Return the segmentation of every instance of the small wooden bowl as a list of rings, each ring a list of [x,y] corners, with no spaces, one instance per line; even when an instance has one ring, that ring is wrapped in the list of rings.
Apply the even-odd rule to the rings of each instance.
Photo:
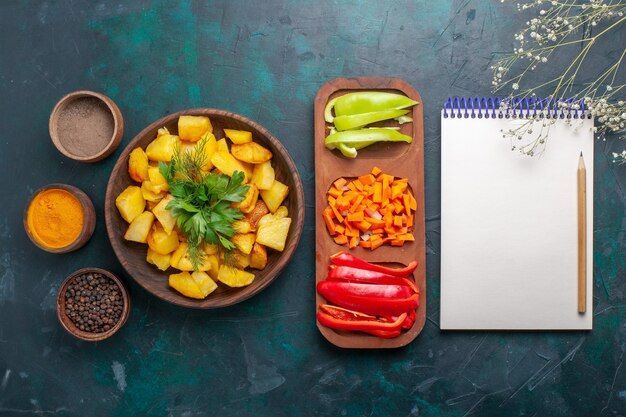
[[[46,252],[58,254],[72,252],[84,246],[89,240],[93,234],[96,222],[96,216],[93,204],[88,196],[78,188],[74,186],[66,184],[50,184],[38,189],[29,199],[24,211],[23,222],[24,228],[29,239],[38,247]],[[57,248],[48,247],[39,242],[30,229],[28,225],[28,211],[32,202],[37,195],[43,192],[52,189],[60,189],[70,193],[78,199],[82,207],[83,215],[83,227],[78,237],[71,243],[65,247]]]
[[[130,297],[126,288],[122,281],[113,273],[103,269],[90,267],[78,270],[74,272],[65,279],[60,288],[58,293],[56,306],[57,316],[62,327],[69,333],[77,338],[85,341],[96,342],[106,339],[114,334],[124,325],[128,318],[131,304]],[[65,293],[70,282],[75,278],[86,273],[99,273],[109,278],[116,283],[119,288],[122,295],[123,305],[121,317],[117,323],[107,331],[100,333],[93,333],[80,330],[70,319],[66,314],[65,305]]]
[[[276,279],[286,266],[296,250],[304,224],[304,194],[301,180],[293,161],[284,147],[269,131],[258,124],[243,116],[223,110],[211,109],[191,109],[168,115],[154,122],[138,134],[125,148],[113,169],[108,183],[105,200],[105,217],[108,235],[115,253],[122,265],[131,277],[146,290],[161,299],[183,307],[208,309],[226,307],[243,301],[260,292]],[[168,276],[179,271],[170,268],[166,271],[161,271],[146,262],[147,245],[124,240],[124,235],[128,227],[116,208],[115,199],[128,185],[139,185],[131,179],[128,173],[128,158],[131,151],[137,147],[144,148],[156,138],[157,130],[165,126],[173,134],[178,131],[177,122],[180,115],[202,115],[210,118],[215,136],[219,138],[225,137],[222,130],[226,128],[252,131],[253,140],[273,152],[272,165],[274,166],[276,179],[289,186],[289,195],[283,204],[287,207],[292,221],[284,251],[280,252],[269,250],[267,266],[263,271],[254,271],[255,279],[249,286],[238,288],[230,288],[225,285],[220,284],[216,290],[203,300],[188,298],[169,287]]]
[[[122,115],[116,104],[105,95],[91,91],[82,90],[70,93],[63,97],[55,106],[50,116],[49,123],[49,131],[53,143],[60,152],[69,158],[83,162],[95,162],[103,159],[110,155],[119,145],[123,136],[124,124]]]

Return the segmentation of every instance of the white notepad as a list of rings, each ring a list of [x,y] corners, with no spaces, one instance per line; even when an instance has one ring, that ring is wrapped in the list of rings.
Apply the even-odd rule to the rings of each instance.
[[[551,103],[525,101],[520,118],[499,118],[495,100],[478,99],[449,100],[442,113],[441,188],[441,329],[591,329],[593,312],[593,121],[581,110],[570,112],[571,119],[557,119],[550,125],[543,154],[530,157],[512,149],[512,139],[502,137],[501,129],[507,131],[521,126],[528,121],[526,114],[541,114],[539,104],[552,109]],[[577,168],[581,151],[586,165],[587,211],[587,246],[586,313],[578,314],[578,277]],[[538,135],[543,121],[534,122],[533,132],[524,134],[522,140],[513,139],[513,145],[525,143]]]

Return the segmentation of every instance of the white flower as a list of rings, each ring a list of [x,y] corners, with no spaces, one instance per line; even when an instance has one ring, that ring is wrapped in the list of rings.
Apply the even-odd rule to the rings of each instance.
[[[512,89],[514,90],[518,90],[519,88],[519,84],[517,83],[513,83],[512,85]]]

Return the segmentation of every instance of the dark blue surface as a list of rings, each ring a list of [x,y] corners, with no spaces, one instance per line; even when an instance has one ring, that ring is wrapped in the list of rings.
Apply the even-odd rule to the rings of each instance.
[[[489,67],[500,51],[512,50],[512,33],[529,18],[514,12],[516,6],[493,1],[267,1],[131,1],[101,2],[4,0],[0,5],[2,20],[0,80],[2,207],[0,216],[0,415],[111,416],[141,415],[174,416],[565,416],[626,415],[626,371],[622,367],[626,345],[625,245],[626,211],[624,192],[626,169],[611,164],[611,152],[623,149],[624,141],[597,142],[595,163],[594,298],[594,330],[590,332],[441,332],[438,325],[439,309],[440,108],[447,96],[489,96],[491,81]],[[248,116],[269,129],[289,150],[302,176],[306,197],[306,224],[296,256],[280,278],[262,293],[243,304],[217,311],[193,311],[174,307],[152,297],[126,276],[111,250],[104,226],[103,199],[110,170],[123,147],[147,124],[168,113],[191,107],[219,107]],[[314,313],[314,218],[313,99],[319,87],[332,78],[370,75],[399,76],[414,85],[424,100],[427,239],[428,320],[421,335],[408,347],[391,351],[353,351],[334,348],[316,331]],[[65,333],[57,323],[54,306],[58,285],[70,272],[85,266],[105,267],[123,275],[131,287],[133,306],[129,322],[113,339],[97,344],[81,343]],[[121,146],[110,158],[95,164],[81,164],[62,157],[50,142],[46,121],[54,104],[63,94],[76,89],[100,90],[115,100],[125,116],[126,132]],[[38,250],[27,240],[21,222],[25,202],[34,190],[53,181],[77,185],[93,199],[99,220],[89,245],[70,255],[51,255]],[[598,49],[591,61],[596,68],[605,68],[624,48],[626,32],[622,26],[611,45]]]

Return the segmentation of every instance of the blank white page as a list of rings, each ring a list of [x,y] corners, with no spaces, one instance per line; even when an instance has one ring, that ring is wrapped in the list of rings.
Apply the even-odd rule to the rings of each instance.
[[[542,155],[530,157],[511,150],[511,139],[502,137],[501,128],[506,130],[527,122],[519,119],[444,118],[442,112],[441,191],[441,329],[591,329],[593,312],[593,120],[587,119],[557,120],[550,128],[545,150]],[[587,197],[587,313],[579,314],[577,308],[578,280],[577,169],[581,150],[586,164]]]

